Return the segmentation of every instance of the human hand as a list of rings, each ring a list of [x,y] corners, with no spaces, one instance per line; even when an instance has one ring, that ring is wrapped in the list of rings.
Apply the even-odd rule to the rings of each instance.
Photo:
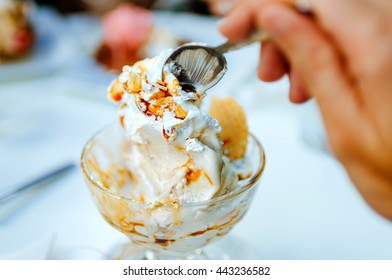
[[[273,82],[289,72],[291,85],[290,98],[293,102],[300,103],[305,101],[310,97],[314,97],[318,103],[327,132],[331,149],[344,166],[352,180],[366,201],[377,211],[392,220],[392,80],[390,76],[392,72],[392,2],[388,0],[349,0],[309,1],[312,13],[311,17],[297,11],[292,0],[244,0],[238,2],[236,6],[220,25],[221,32],[231,40],[239,40],[245,38],[256,28],[262,28],[270,35],[271,41],[263,45],[258,75],[261,79]]]

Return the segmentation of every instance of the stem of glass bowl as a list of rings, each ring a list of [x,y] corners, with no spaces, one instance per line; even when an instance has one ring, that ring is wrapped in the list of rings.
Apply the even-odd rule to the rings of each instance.
[[[165,250],[154,250],[146,249],[141,246],[135,244],[131,242],[127,242],[115,246],[112,251],[113,259],[120,260],[181,260],[205,260],[209,258],[202,249],[197,249],[192,252],[182,253]]]
[[[151,260],[204,260],[208,259],[208,257],[201,248],[196,250],[190,253],[181,253],[169,251],[163,251],[165,250],[160,251],[146,250],[146,259]]]

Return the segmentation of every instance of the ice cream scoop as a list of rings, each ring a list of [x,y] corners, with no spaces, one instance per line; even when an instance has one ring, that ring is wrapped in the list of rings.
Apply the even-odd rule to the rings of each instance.
[[[238,186],[237,175],[232,170],[228,161],[223,154],[222,145],[219,135],[221,128],[216,120],[201,110],[200,106],[205,94],[203,89],[180,86],[179,81],[171,71],[172,67],[166,67],[162,80],[160,72],[163,63],[172,51],[168,50],[155,58],[142,60],[131,66],[125,66],[122,73],[109,88],[109,98],[120,103],[120,121],[123,127],[125,135],[130,144],[124,152],[124,160],[132,180],[133,188],[123,188],[127,195],[135,200],[152,204],[181,204],[208,200],[215,196],[225,193]]]
[[[206,90],[218,83],[227,71],[227,62],[224,56],[224,53],[241,48],[257,41],[264,41],[269,37],[265,32],[260,30],[254,33],[248,38],[245,40],[237,42],[232,42],[228,41],[220,46],[212,47],[204,43],[199,43],[193,42],[184,44],[176,48],[167,59],[162,70],[168,65],[176,69],[172,71],[176,76],[179,81],[181,86],[185,86],[189,85],[201,87]]]

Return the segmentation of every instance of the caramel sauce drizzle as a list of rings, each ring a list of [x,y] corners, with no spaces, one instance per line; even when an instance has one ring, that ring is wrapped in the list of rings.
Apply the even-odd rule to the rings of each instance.
[[[186,174],[186,179],[187,185],[193,182],[197,181],[201,174],[201,170],[199,169],[193,169],[189,167],[188,166],[188,170]]]
[[[157,244],[162,245],[160,246],[166,247],[172,243],[173,243],[177,240],[173,239],[163,239],[155,238],[154,242]]]
[[[213,186],[214,185],[212,180],[209,176],[204,170],[203,173],[203,174],[210,184],[211,185]]]
[[[222,224],[214,226],[209,227],[203,230],[194,232],[189,234],[188,236],[198,236],[206,233],[207,232],[215,230],[220,230],[222,229],[231,227],[234,223],[236,219],[238,216],[238,214],[237,214],[233,216],[232,216],[228,221]]]

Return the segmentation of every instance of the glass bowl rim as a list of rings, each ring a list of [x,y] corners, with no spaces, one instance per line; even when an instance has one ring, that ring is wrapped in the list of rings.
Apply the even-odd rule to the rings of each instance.
[[[249,180],[245,185],[239,187],[228,193],[206,200],[181,204],[181,207],[188,207],[208,205],[219,203],[219,202],[231,199],[236,197],[255,186],[258,182],[265,169],[266,161],[265,151],[262,145],[259,140],[255,137],[253,133],[249,132],[249,136],[253,139],[257,148],[258,148],[261,160],[259,165],[255,173]],[[142,206],[146,208],[151,208],[151,204],[138,202],[128,197],[123,196],[105,187],[100,181],[96,180],[88,173],[85,161],[86,156],[85,155],[88,149],[92,144],[94,139],[103,133],[108,129],[120,125],[117,123],[111,123],[98,130],[98,131],[91,136],[84,146],[82,152],[80,159],[80,163],[83,174],[86,179],[94,186],[98,188],[102,191],[108,194],[114,198],[120,200],[124,200],[135,205]],[[173,205],[164,205],[161,207],[173,207]]]

